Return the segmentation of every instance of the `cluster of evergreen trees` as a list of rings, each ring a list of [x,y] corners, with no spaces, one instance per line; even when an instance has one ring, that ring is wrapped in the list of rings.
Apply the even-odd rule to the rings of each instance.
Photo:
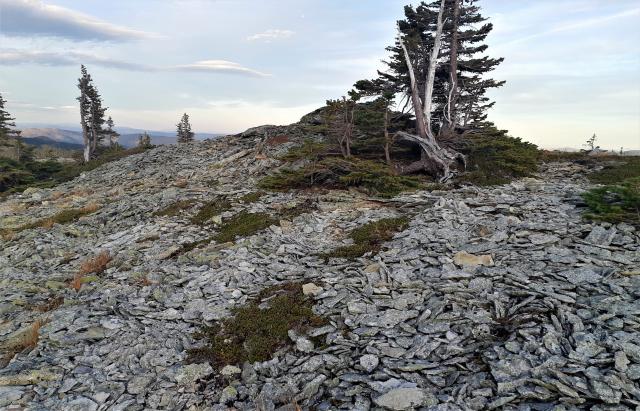
[[[488,78],[487,74],[496,68],[504,59],[483,55],[488,47],[484,42],[494,26],[481,14],[476,0],[439,0],[430,2],[422,2],[417,6],[405,6],[403,19],[397,22],[398,32],[395,43],[387,48],[391,56],[385,61],[386,71],[380,71],[375,79],[358,81],[345,98],[327,101],[329,132],[339,144],[345,158],[351,155],[355,111],[360,107],[377,110],[380,119],[374,122],[380,134],[384,135],[383,142],[386,162],[391,164],[390,147],[397,136],[418,143],[423,151],[421,161],[402,171],[409,172],[423,169],[447,177],[451,176],[450,169],[460,162],[464,163],[464,156],[440,144],[444,137],[454,138],[492,128],[492,124],[487,121],[487,110],[495,104],[487,96],[488,90],[502,86],[505,82]],[[390,129],[394,119],[410,111],[415,117],[416,136],[400,131],[392,133]],[[395,96],[401,96],[399,103],[401,113],[392,112]],[[364,106],[356,104],[362,99],[368,99],[374,105]]]

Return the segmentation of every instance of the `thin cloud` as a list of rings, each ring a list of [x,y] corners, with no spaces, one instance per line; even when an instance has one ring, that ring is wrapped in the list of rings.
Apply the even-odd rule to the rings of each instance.
[[[243,66],[238,63],[222,60],[211,60],[201,61],[190,64],[167,67],[144,65],[76,51],[56,52],[10,49],[0,49],[0,65],[14,65],[31,64],[49,66],[77,66],[81,64],[91,64],[109,68],[132,71],[144,71],[148,72],[175,71],[213,73],[241,75],[251,77],[267,77],[271,75]]]
[[[247,37],[247,41],[264,41],[269,42],[274,40],[290,38],[296,33],[290,30],[271,29],[265,31],[261,33],[255,34]]]
[[[201,61],[191,64],[177,66],[173,68],[176,70],[183,71],[206,72],[233,74],[255,77],[267,77],[271,75],[259,71],[242,66],[238,63],[222,60],[204,60],[206,61]]]
[[[0,34],[9,36],[30,37],[59,37],[73,40],[90,41],[125,41],[159,37],[155,34],[124,27],[101,21],[91,16],[63,7],[45,4],[40,0],[0,0]]]
[[[628,10],[614,14],[588,19],[582,21],[567,23],[542,32],[519,38],[497,45],[497,47],[518,44],[542,37],[554,34],[601,25],[608,22],[624,18],[640,15],[640,8],[636,8]]]
[[[54,52],[24,50],[10,49],[0,50],[0,65],[11,65],[32,64],[50,66],[73,66],[83,64],[92,64],[104,67],[126,70],[139,71],[153,71],[154,67],[109,58],[91,54],[72,51],[62,53]]]

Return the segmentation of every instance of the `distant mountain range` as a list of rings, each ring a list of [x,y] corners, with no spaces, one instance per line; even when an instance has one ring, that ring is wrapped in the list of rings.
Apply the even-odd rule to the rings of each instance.
[[[44,124],[40,124],[41,127],[28,127],[22,128],[22,135],[26,143],[38,146],[46,145],[66,149],[81,149],[83,145],[82,133],[74,127],[70,129],[55,127],[48,127]],[[159,145],[176,144],[176,139],[175,132],[155,131],[138,129],[127,127],[117,127],[116,129],[121,135],[118,142],[125,147],[134,147],[137,145],[139,136],[146,131],[152,137],[152,144]],[[214,138],[225,135],[221,133],[196,133],[195,139],[202,140]]]

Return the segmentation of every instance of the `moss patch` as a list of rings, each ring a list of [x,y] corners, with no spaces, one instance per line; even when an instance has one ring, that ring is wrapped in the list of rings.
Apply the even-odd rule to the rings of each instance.
[[[279,286],[267,288],[260,293],[255,300],[242,307],[235,308],[232,313],[232,317],[221,321],[210,327],[204,327],[194,336],[204,341],[205,345],[199,348],[188,350],[188,362],[199,362],[208,361],[213,365],[219,367],[230,364],[241,364],[246,361],[252,362],[269,360],[276,351],[289,345],[288,329],[302,332],[311,327],[316,327],[326,324],[325,320],[312,312],[313,301],[304,296],[301,284],[290,283]],[[267,307],[260,307],[263,301],[267,303]]]
[[[276,219],[272,218],[270,214],[266,213],[250,213],[246,211],[242,211],[233,216],[228,219],[224,220],[219,229],[217,234],[212,238],[217,242],[221,243],[234,241],[238,237],[245,237],[267,228],[272,225],[277,223]]]
[[[179,215],[182,211],[188,209],[192,207],[196,204],[196,200],[182,200],[184,201],[179,201],[172,204],[164,208],[153,213],[154,216],[165,216],[170,217]]]
[[[73,222],[84,216],[96,212],[100,207],[96,204],[90,204],[81,208],[63,210],[59,212],[51,217],[42,219],[22,226],[12,230],[14,233],[29,229],[31,229],[40,227],[49,228],[56,224],[68,224]]]
[[[203,205],[196,215],[191,218],[191,223],[201,225],[205,225],[210,223],[210,221],[213,217],[231,209],[232,208],[231,204],[228,200],[224,199],[217,199],[219,200],[214,200]]]
[[[260,191],[256,192],[248,193],[240,198],[240,202],[244,204],[249,204],[257,202],[260,198],[261,198],[266,194],[263,192]]]
[[[400,217],[396,218],[387,218],[366,224],[352,231],[349,236],[355,244],[338,248],[330,252],[321,255],[326,258],[343,258],[352,259],[360,257],[368,252],[376,253],[380,251],[383,243],[392,239],[395,233],[402,231],[407,228],[409,221],[407,217]]]

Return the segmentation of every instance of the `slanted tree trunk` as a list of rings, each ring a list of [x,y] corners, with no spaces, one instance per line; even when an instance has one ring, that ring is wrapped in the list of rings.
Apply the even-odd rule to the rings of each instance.
[[[411,88],[411,99],[416,119],[416,128],[420,137],[427,140],[428,137],[422,104],[420,100],[419,91],[412,62],[411,61],[408,51],[402,39],[400,39],[400,43],[403,50],[410,78]]]
[[[434,40],[434,44],[430,58],[429,63],[427,77],[425,87],[425,97],[423,102],[424,108],[423,106],[427,134],[430,139],[435,139],[432,129],[431,118],[432,117],[433,93],[435,78],[435,74],[442,42],[442,35],[444,24],[443,17],[445,6],[445,0],[442,0],[438,16],[437,27]]]
[[[400,43],[404,52],[411,82],[411,94],[419,137],[405,132],[399,132],[395,135],[404,140],[419,144],[421,151],[421,159],[405,167],[400,166],[397,171],[403,174],[409,174],[424,170],[432,175],[438,176],[441,183],[449,180],[455,175],[455,171],[458,166],[465,167],[466,163],[464,155],[448,148],[441,147],[436,140],[431,129],[431,113],[433,89],[435,77],[443,27],[443,16],[445,0],[442,0],[438,19],[438,23],[434,46],[431,56],[425,89],[425,101],[421,103],[413,66],[406,47],[401,38]]]
[[[460,0],[453,0],[453,10],[452,33],[450,47],[450,89],[447,104],[447,108],[445,116],[447,123],[447,131],[452,133],[455,129],[457,120],[456,103],[458,96],[458,58],[459,36]]]

